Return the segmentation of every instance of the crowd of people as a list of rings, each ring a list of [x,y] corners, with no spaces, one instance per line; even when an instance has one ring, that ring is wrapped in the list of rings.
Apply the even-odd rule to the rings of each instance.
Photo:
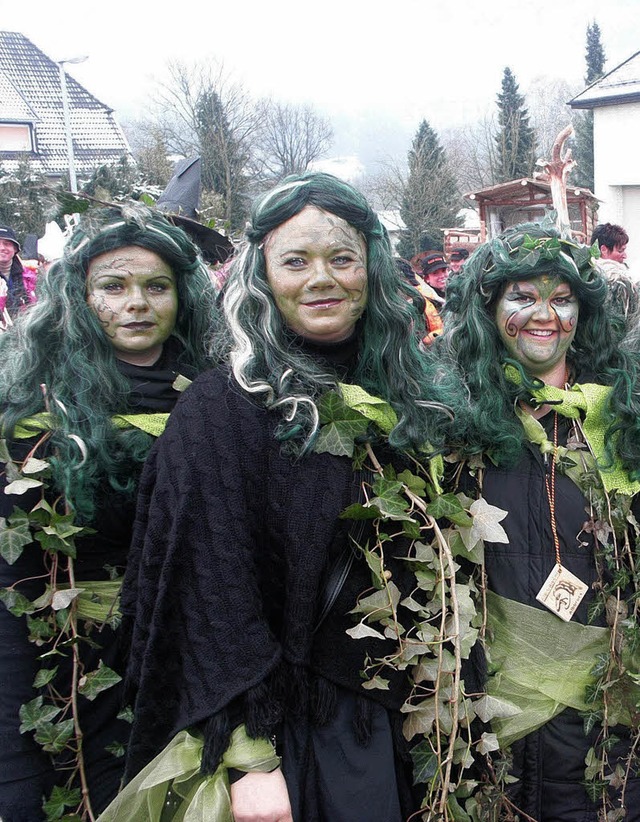
[[[640,575],[636,542],[640,528],[640,341],[635,284],[625,272],[610,273],[607,259],[622,266],[628,237],[619,226],[600,226],[587,246],[545,221],[514,226],[474,250],[428,251],[409,261],[397,258],[375,211],[355,187],[326,173],[311,172],[287,178],[255,201],[243,240],[220,278],[212,278],[195,239],[160,211],[137,204],[88,210],[31,297],[23,276],[16,234],[0,225],[0,278],[10,319],[0,337],[3,492],[0,508],[0,819],[4,822],[39,822],[58,812],[101,822],[180,822],[187,819],[245,822],[398,822],[411,819],[594,822],[640,819]]]

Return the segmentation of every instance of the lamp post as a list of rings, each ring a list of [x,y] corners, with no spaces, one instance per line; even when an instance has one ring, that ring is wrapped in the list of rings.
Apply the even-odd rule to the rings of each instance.
[[[65,59],[58,61],[60,76],[60,82],[62,97],[63,113],[68,156],[70,186],[72,193],[77,193],[78,189],[75,169],[70,116],[70,110],[64,64],[76,64],[81,63],[87,60],[87,56]]]

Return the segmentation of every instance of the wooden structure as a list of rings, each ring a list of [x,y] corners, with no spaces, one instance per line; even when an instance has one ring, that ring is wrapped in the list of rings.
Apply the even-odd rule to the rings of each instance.
[[[465,198],[478,207],[480,220],[480,243],[493,238],[509,227],[524,222],[539,221],[545,213],[554,209],[551,182],[533,178],[524,178],[492,186],[466,194]],[[597,221],[598,200],[589,189],[568,186],[566,190],[566,199],[570,228],[576,239],[588,243]]]

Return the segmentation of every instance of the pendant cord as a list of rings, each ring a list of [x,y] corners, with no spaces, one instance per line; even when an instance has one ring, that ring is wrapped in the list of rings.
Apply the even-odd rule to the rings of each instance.
[[[561,566],[561,562],[560,543],[557,531],[555,512],[556,485],[555,480],[556,464],[558,452],[558,414],[554,411],[554,437],[553,446],[554,446],[551,470],[551,477],[545,473],[545,485],[549,504],[551,527],[554,543],[556,562],[558,566]]]

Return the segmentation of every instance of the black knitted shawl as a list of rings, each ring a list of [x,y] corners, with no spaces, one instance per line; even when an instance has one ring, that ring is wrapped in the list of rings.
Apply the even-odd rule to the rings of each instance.
[[[296,461],[283,455],[274,434],[278,416],[254,405],[223,368],[201,375],[182,396],[143,470],[133,540],[121,608],[131,627],[131,659],[128,676],[130,691],[137,696],[127,769],[130,778],[181,729],[197,725],[205,726],[205,767],[215,768],[232,726],[243,720],[252,736],[267,736],[274,732],[284,716],[309,715],[309,701],[324,699],[317,680],[328,680],[362,694],[360,673],[366,653],[378,655],[382,640],[355,642],[343,630],[356,622],[345,613],[371,584],[365,562],[357,562],[342,593],[337,623],[335,613],[314,636],[327,566],[344,547],[349,526],[338,514],[358,496],[351,459],[312,453]],[[405,701],[401,687],[369,695],[396,709]]]

